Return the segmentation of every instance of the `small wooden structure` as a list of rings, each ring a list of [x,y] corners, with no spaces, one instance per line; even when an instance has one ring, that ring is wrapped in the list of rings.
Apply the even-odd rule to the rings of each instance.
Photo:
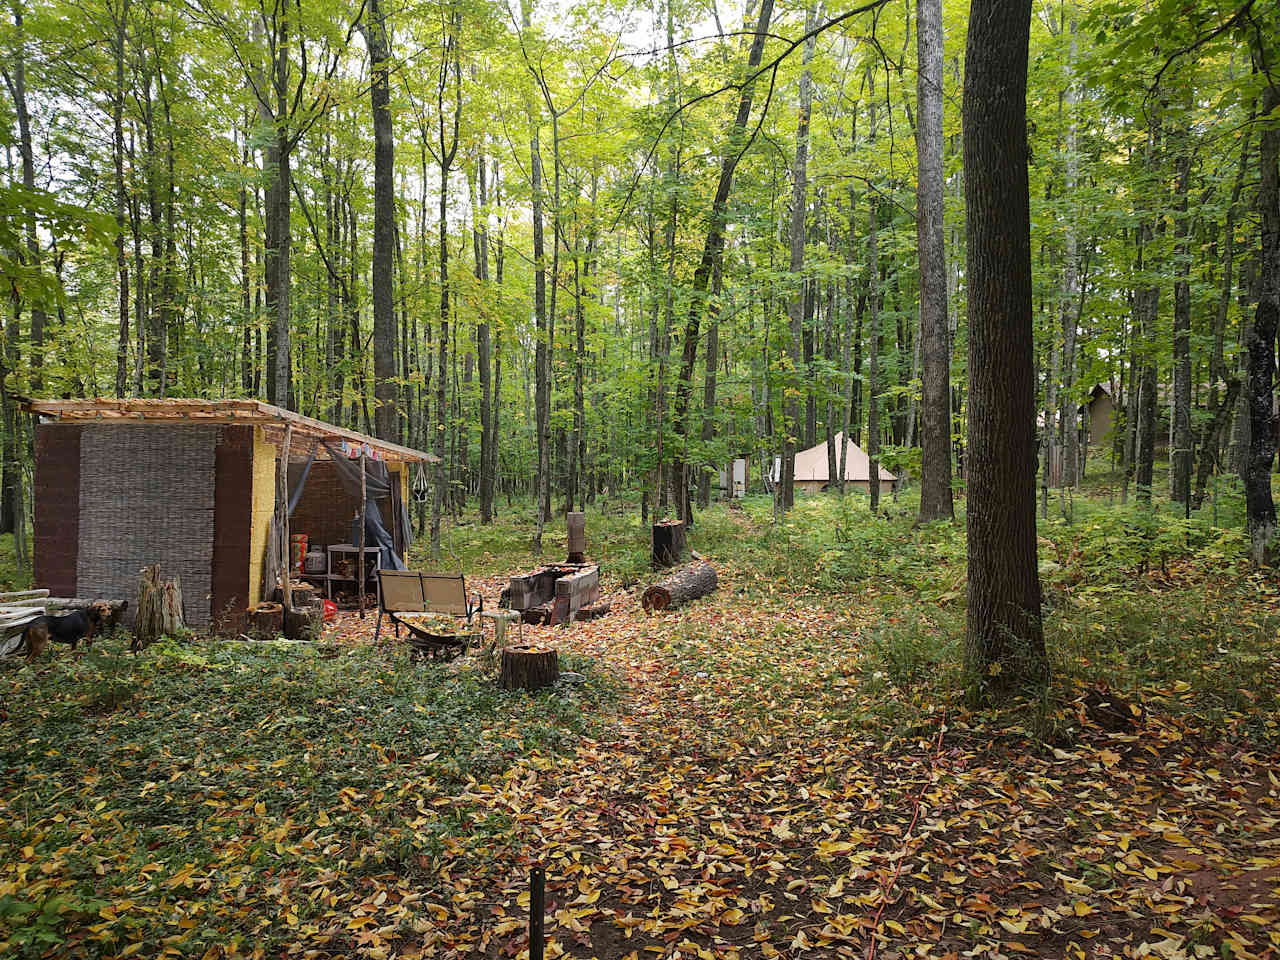
[[[507,593],[510,608],[521,612],[525,623],[554,625],[570,623],[577,619],[579,611],[598,603],[600,594],[598,565],[556,564],[542,567],[527,574],[511,578]]]
[[[393,490],[380,507],[393,534],[407,514],[410,464],[433,461],[436,457],[251,399],[98,399],[86,400],[23,400],[23,408],[37,416],[34,521],[36,582],[62,596],[135,596],[140,568],[157,563],[183,583],[185,621],[192,629],[241,630],[248,610],[271,597],[277,584],[264,582],[270,570],[288,566],[289,528],[306,533],[317,548],[352,539],[352,517],[362,512],[362,501],[343,489],[329,448],[346,457],[385,461]],[[278,508],[310,460],[310,473],[270,564],[265,562],[274,517],[288,512]]]
[[[536,690],[553,684],[559,677],[558,655],[554,649],[524,645],[510,646],[503,650],[499,684],[502,689],[511,690],[517,689]]]
[[[652,545],[651,552],[652,566],[656,569],[674,566],[681,562],[687,551],[686,527],[683,521],[668,520],[654,523],[652,527]]]
[[[718,584],[716,571],[710,563],[705,561],[697,561],[684,567],[650,587],[642,593],[641,603],[646,612],[663,611],[676,608],[692,600],[706,595],[714,591]]]

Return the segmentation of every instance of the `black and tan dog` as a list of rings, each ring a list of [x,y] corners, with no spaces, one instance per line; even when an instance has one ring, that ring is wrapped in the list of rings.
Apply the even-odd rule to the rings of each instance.
[[[27,650],[27,661],[31,662],[43,653],[51,641],[67,644],[75,649],[82,638],[90,646],[94,637],[111,618],[112,611],[110,605],[102,601],[96,601],[83,610],[76,610],[63,615],[48,615],[37,617],[25,626],[22,636]]]

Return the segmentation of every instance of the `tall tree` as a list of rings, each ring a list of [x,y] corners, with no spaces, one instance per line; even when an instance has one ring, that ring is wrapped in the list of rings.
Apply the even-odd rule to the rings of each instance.
[[[1026,98],[1031,0],[973,0],[970,10],[963,97],[965,194],[967,213],[967,278],[969,286],[969,426],[967,535],[968,547],[968,618],[965,666],[973,693],[982,700],[1043,680],[1047,676],[1037,558],[1035,486],[1035,400]]]
[[[382,0],[369,0],[367,14],[360,25],[369,53],[372,78],[370,88],[374,142],[374,220],[372,268],[374,391],[374,419],[376,435],[383,439],[399,441],[399,419],[396,407],[396,328],[393,297],[395,234],[394,132],[390,104],[390,33]],[[442,196],[448,191],[442,185]]]
[[[944,238],[943,95],[943,33],[941,0],[919,0],[917,7],[917,51],[918,55],[916,136],[918,163],[917,210],[917,233],[920,269],[920,350],[922,362],[922,389],[920,423],[921,455],[921,494],[919,516],[922,521],[952,518],[950,392],[950,350],[947,315],[947,285]]]
[[[799,379],[803,363],[802,342],[807,284],[804,277],[805,227],[807,196],[807,156],[812,105],[812,74],[809,66],[816,43],[816,36],[810,36],[804,46],[802,74],[800,80],[796,143],[792,172],[792,185],[789,236],[789,262],[792,290],[788,303],[788,315],[790,323],[789,369],[782,461],[782,506],[789,509],[794,503],[794,488],[796,440],[801,428],[798,418]],[[806,13],[806,33],[812,32],[816,11],[811,4]]]
[[[1277,329],[1280,324],[1280,151],[1280,127],[1273,120],[1262,132],[1259,151],[1259,185],[1257,199],[1261,224],[1257,305],[1248,341],[1248,390],[1250,439],[1245,477],[1247,523],[1253,559],[1257,565],[1269,560],[1268,552],[1276,531],[1276,513],[1271,486],[1271,471],[1275,453],[1273,400]],[[1280,85],[1270,76],[1263,93],[1261,116],[1270,117],[1280,106]]]

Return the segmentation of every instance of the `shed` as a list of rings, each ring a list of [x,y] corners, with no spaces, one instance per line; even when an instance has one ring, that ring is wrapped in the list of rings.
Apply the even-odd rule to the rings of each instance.
[[[1112,438],[1116,423],[1116,406],[1110,390],[1106,385],[1099,383],[1091,391],[1087,405],[1088,423],[1088,441],[1092,446],[1109,442]]]
[[[89,400],[26,400],[23,406],[38,418],[35,437],[34,532],[36,582],[56,595],[129,598],[136,594],[140,567],[159,562],[165,574],[181,577],[187,623],[196,629],[237,630],[246,611],[264,599],[264,566],[276,502],[276,470],[287,427],[290,437],[290,491],[297,499],[290,523],[291,532],[307,534],[313,547],[349,541],[361,500],[343,487],[335,457],[365,457],[384,466],[388,480],[380,508],[400,552],[404,552],[411,464],[436,461],[433,455],[381,440],[255,400],[141,399],[97,399]]]
[[[824,442],[796,453],[794,482],[796,493],[818,493],[829,484],[828,445]],[[845,461],[845,484],[863,493],[869,493],[870,463],[868,455],[853,440],[848,439]],[[881,485],[897,486],[898,478],[880,465],[878,472]],[[781,459],[775,457],[771,481],[780,483],[781,471]],[[833,438],[837,452],[845,437],[842,432],[837,432]]]

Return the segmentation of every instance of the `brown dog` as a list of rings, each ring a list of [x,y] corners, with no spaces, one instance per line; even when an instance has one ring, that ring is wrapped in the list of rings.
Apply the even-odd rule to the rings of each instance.
[[[27,649],[27,659],[30,663],[42,654],[51,641],[68,644],[75,650],[81,638],[90,646],[95,634],[111,614],[110,605],[102,601],[95,601],[87,609],[74,611],[60,616],[48,615],[35,618],[24,628],[22,636]]]

